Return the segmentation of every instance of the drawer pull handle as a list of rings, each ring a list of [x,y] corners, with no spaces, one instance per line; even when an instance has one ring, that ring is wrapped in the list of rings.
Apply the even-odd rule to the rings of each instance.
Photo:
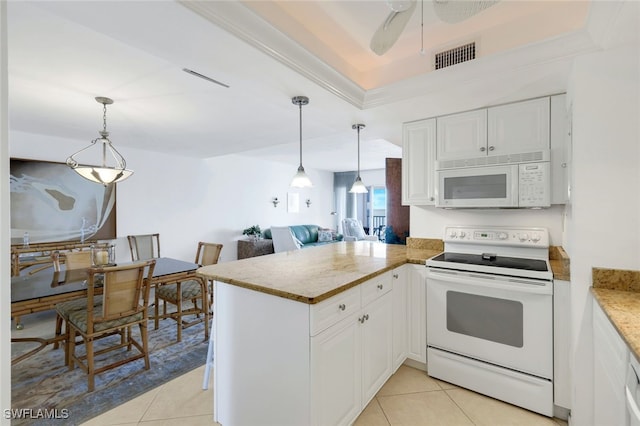
[[[397,279],[399,276],[398,274],[393,274],[393,278]]]
[[[378,284],[377,287],[379,290],[382,290],[384,286],[382,284]]]
[[[364,317],[365,316],[358,318],[358,321],[362,324],[363,324],[365,320]]]
[[[338,306],[339,310],[344,311],[346,309],[346,305],[345,304],[341,304]]]
[[[367,314],[365,314],[363,318],[364,318],[364,321],[363,322],[369,319],[369,315]]]

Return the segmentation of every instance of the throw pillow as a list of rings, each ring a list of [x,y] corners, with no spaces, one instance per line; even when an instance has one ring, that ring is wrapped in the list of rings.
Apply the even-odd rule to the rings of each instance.
[[[326,242],[331,241],[333,240],[333,236],[331,231],[321,230],[319,230],[318,233],[318,241],[321,242]]]

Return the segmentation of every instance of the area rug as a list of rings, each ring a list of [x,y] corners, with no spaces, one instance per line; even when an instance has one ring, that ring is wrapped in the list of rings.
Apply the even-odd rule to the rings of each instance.
[[[182,342],[176,343],[176,323],[171,320],[163,320],[158,330],[153,330],[153,321],[149,321],[150,370],[144,370],[144,360],[140,359],[95,376],[95,391],[87,393],[87,375],[78,366],[71,372],[64,365],[64,351],[60,349],[55,350],[50,346],[31,357],[12,366],[12,409],[32,410],[28,414],[29,419],[13,419],[11,425],[77,425],[173,379],[205,364],[208,344],[204,339],[204,323],[197,324],[182,331]],[[96,342],[96,350],[110,339],[119,337],[113,336]],[[96,361],[106,356],[113,357],[116,352],[96,357]],[[200,382],[193,386],[201,386]]]

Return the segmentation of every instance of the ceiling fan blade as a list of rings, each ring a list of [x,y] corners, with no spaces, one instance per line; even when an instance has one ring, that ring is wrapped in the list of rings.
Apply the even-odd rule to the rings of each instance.
[[[370,47],[373,52],[380,56],[387,52],[395,43],[406,26],[416,7],[416,2],[412,1],[408,9],[398,12],[392,11],[374,34],[370,43]]]
[[[436,14],[443,22],[450,23],[457,23],[465,20],[477,14],[485,9],[499,2],[496,0],[434,0],[433,3],[434,10]]]

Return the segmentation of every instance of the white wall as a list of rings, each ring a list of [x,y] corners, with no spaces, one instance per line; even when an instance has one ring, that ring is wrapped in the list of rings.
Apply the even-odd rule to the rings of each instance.
[[[386,178],[385,169],[376,169],[374,170],[364,170],[360,172],[360,177],[361,175],[362,180],[367,187],[374,186],[379,186],[384,187],[386,183]]]
[[[441,209],[430,206],[410,206],[410,237],[443,239],[444,235],[444,229],[446,225],[470,225],[493,226],[512,226],[543,227],[549,229],[551,245],[562,245],[563,221],[564,206],[555,205],[548,209],[535,210],[531,209],[471,209],[453,210]]]
[[[639,46],[636,26],[635,44],[575,59],[568,93],[573,111],[573,180],[571,213],[567,226],[570,240],[572,307],[573,367],[572,425],[593,425],[593,383],[592,332],[589,288],[592,284],[591,267],[602,267],[640,270],[640,133],[638,127],[640,114],[639,101],[640,89]]]
[[[243,238],[242,230],[257,223],[264,229],[272,225],[315,224],[328,227],[333,225],[333,173],[307,169],[314,186],[310,189],[293,189],[288,186],[298,167],[235,155],[206,159],[198,159],[173,156],[121,147],[115,138],[113,142],[126,158],[128,167],[134,170],[134,175],[117,186],[117,259],[129,259],[126,235],[159,232],[161,239],[161,255],[188,260],[194,259],[198,240],[224,243],[220,261],[236,260],[237,254],[237,240]],[[10,157],[63,162],[69,154],[86,145],[90,141],[73,141],[52,137],[12,131],[10,135]],[[299,213],[287,213],[287,193],[299,193]],[[274,208],[271,200],[275,197],[282,201]],[[312,200],[309,208],[305,203],[306,198]]]
[[[0,270],[2,274],[2,284],[6,284],[6,280],[10,274],[10,233],[4,231],[9,229],[10,220],[8,207],[9,203],[9,172],[8,127],[8,82],[7,59],[7,25],[6,2],[0,0],[0,174],[2,181],[0,181],[0,227]],[[6,314],[10,311],[11,290],[9,285],[0,285],[0,312],[4,313],[0,317],[0,345],[4,350],[0,351],[0,408],[4,409],[11,407],[11,351],[9,351],[11,334],[10,330],[11,324],[10,316]],[[0,416],[0,424],[9,426],[10,420]]]

